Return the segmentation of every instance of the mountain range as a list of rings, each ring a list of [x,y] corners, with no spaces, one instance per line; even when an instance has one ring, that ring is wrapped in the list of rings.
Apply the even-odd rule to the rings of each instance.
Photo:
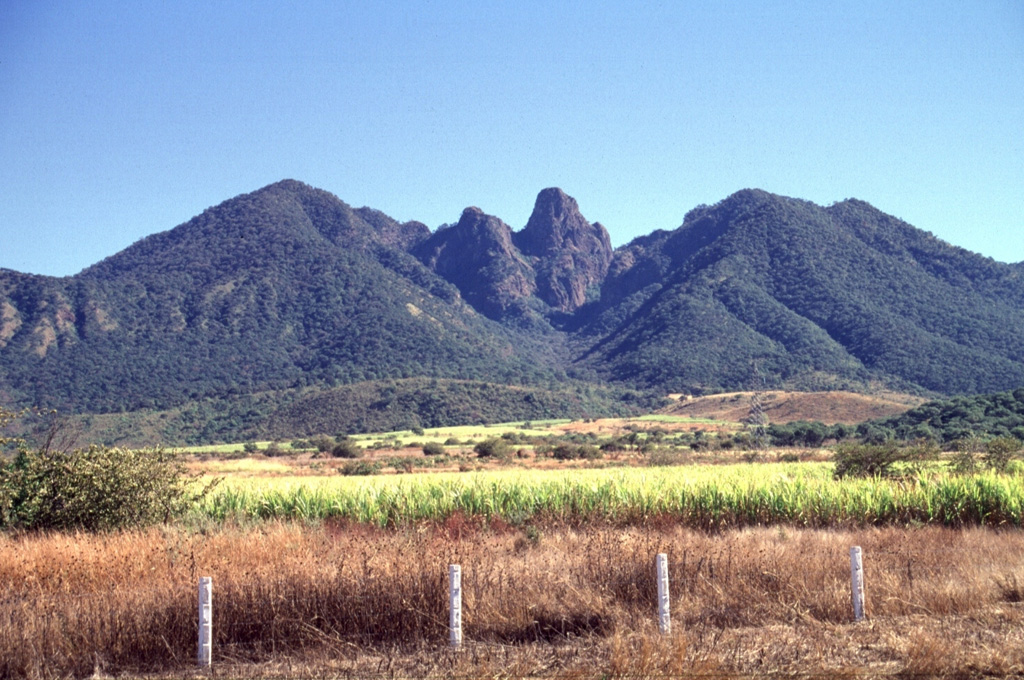
[[[156,439],[193,442],[271,434],[283,436],[375,426],[439,425],[508,413],[523,419],[626,411],[670,392],[699,393],[758,387],[798,389],[868,389],[879,386],[929,395],[1006,391],[1024,385],[1024,264],[1006,264],[960,249],[856,199],[825,206],[750,189],[688,212],[680,227],[652,232],[614,250],[606,228],[583,217],[577,202],[558,188],[541,190],[527,224],[519,231],[475,207],[466,208],[456,223],[433,230],[419,222],[400,223],[378,210],[351,207],[332,194],[289,179],[223,202],[172,230],[150,236],[77,274],[63,279],[0,270],[0,404],[52,408],[71,414],[148,414]]]

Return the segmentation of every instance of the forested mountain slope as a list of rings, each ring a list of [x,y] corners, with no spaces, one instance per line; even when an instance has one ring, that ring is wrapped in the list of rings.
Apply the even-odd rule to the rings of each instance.
[[[575,200],[556,187],[540,191],[528,224],[518,231],[476,208],[467,208],[456,224],[433,231],[419,222],[400,223],[372,208],[352,208],[330,193],[287,179],[225,202],[170,231],[151,236],[70,278],[50,278],[0,270],[0,403],[54,407],[66,412],[113,412],[172,407],[201,400],[421,377],[510,385],[555,385],[569,375],[579,380],[667,392],[703,392],[759,386],[810,389],[880,385],[928,393],[961,394],[1015,389],[1024,383],[1024,268],[969,253],[854,199],[825,207],[756,190],[743,190],[714,205],[691,209],[680,228],[655,231],[613,251],[605,228],[584,218]],[[424,399],[396,400],[394,409],[423,410]]]
[[[376,212],[371,222],[332,195],[290,180],[227,201],[173,230],[149,237],[73,277],[58,279],[0,272],[2,387],[18,401],[76,411],[104,411],[169,406],[194,398],[316,384],[331,385],[378,379],[423,376],[511,381],[553,376],[548,348],[479,315],[460,298],[459,291],[394,244],[410,245],[429,235],[425,226],[400,225]]]
[[[737,193],[714,207],[694,209],[679,229],[641,238],[618,250],[589,321],[581,328],[582,361],[610,379],[680,391],[697,388],[714,390],[751,384],[754,369],[770,383],[802,387],[837,386],[849,381],[875,380],[944,393],[991,391],[1024,384],[1024,284],[1017,266],[1001,264],[945,243],[859,201],[846,201],[827,208],[754,190]]]

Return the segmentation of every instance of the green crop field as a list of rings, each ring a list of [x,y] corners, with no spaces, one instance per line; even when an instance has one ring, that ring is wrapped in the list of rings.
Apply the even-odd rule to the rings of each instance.
[[[198,516],[216,520],[235,518],[287,518],[307,520],[338,518],[380,526],[392,526],[423,520],[443,520],[455,514],[503,519],[514,524],[540,520],[575,522],[600,521],[638,525],[660,518],[671,518],[682,525],[709,530],[743,526],[784,525],[813,527],[912,524],[1020,526],[1024,515],[1024,480],[1019,476],[990,473],[961,477],[938,471],[914,480],[833,479],[831,463],[796,463],[792,464],[730,465],[554,471],[537,470],[383,476],[371,478],[283,478],[252,480],[229,479],[195,507]]]

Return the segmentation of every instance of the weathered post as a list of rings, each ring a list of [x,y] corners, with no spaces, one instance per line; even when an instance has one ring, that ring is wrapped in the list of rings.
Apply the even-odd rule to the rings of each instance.
[[[852,595],[853,608],[855,621],[861,621],[865,615],[865,589],[862,556],[862,550],[860,546],[853,546],[850,551]]]
[[[667,554],[661,553],[656,556],[656,570],[658,601],[658,613],[659,629],[662,634],[666,635],[671,634],[670,606],[668,567]]]
[[[202,667],[209,667],[212,662],[212,577],[201,577],[199,581],[199,622],[198,645],[198,664]]]
[[[462,604],[461,581],[461,569],[460,565],[449,565],[450,614],[450,646],[457,650],[461,648],[463,639],[462,630]]]

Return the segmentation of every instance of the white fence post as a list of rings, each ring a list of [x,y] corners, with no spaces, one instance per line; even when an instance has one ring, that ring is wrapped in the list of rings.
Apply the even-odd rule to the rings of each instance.
[[[462,628],[462,602],[461,579],[461,569],[460,565],[449,565],[450,614],[450,646],[455,649],[461,649],[463,639]]]
[[[862,550],[860,546],[855,546],[850,549],[851,574],[852,592],[852,598],[855,621],[861,621],[865,615],[865,590],[862,557]]]
[[[660,632],[665,635],[670,634],[671,630],[668,567],[667,554],[663,553],[659,553],[656,557],[656,569],[658,600],[658,619]]]
[[[206,667],[210,666],[212,661],[212,577],[201,577],[199,583],[199,622],[198,645],[198,666]]]

